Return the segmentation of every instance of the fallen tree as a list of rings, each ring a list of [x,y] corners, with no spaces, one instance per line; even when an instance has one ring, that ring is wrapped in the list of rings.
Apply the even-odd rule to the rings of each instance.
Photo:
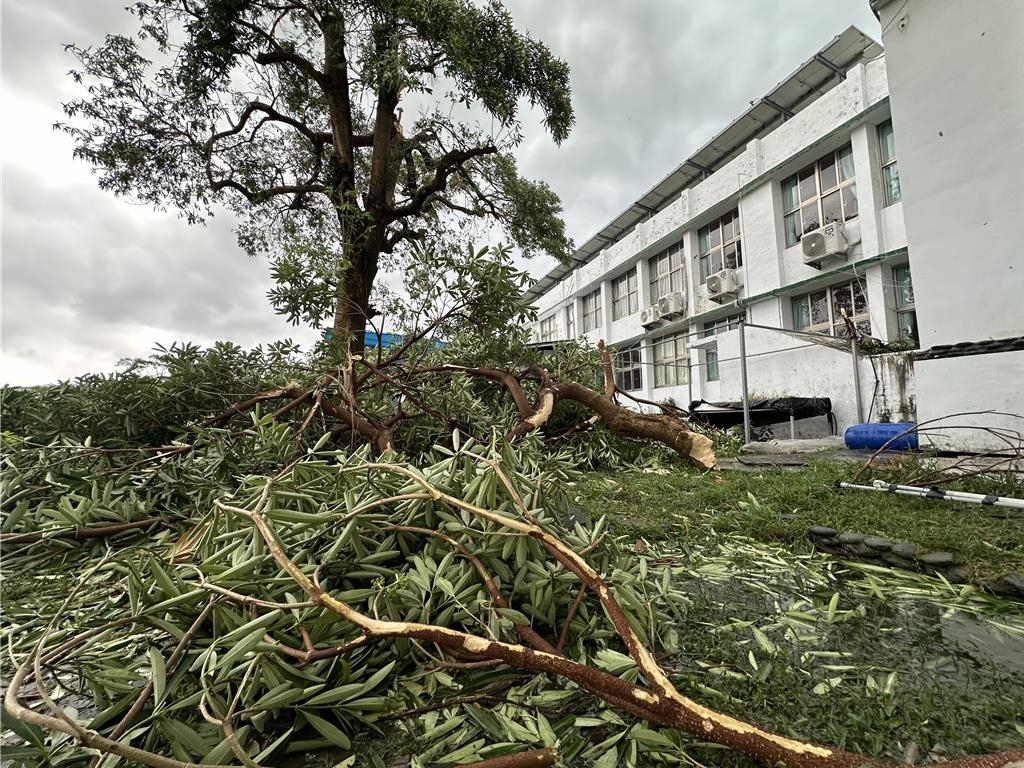
[[[600,530],[557,533],[547,510],[559,506],[558,461],[537,474],[526,469],[505,444],[486,446],[469,442],[451,450],[442,462],[424,467],[372,459],[367,452],[294,462],[272,477],[251,477],[229,498],[218,498],[172,546],[173,567],[151,552],[131,563],[110,552],[85,571],[82,588],[107,580],[117,564],[131,572],[117,603],[130,605],[130,617],[66,626],[67,606],[58,612],[14,673],[4,702],[8,714],[24,723],[72,736],[85,746],[159,768],[180,768],[186,760],[217,764],[230,752],[244,765],[260,764],[305,726],[345,749],[358,729],[371,727],[380,716],[416,710],[459,689],[443,682],[448,671],[490,682],[489,690],[500,697],[509,683],[493,676],[498,665],[528,671],[539,693],[579,689],[643,721],[696,735],[773,765],[806,766],[896,765],[766,730],[709,708],[679,693],[649,644],[653,625],[669,617],[657,602],[649,615],[624,607],[641,603],[640,591],[651,584],[666,584],[655,568],[643,575],[606,550],[595,568],[582,553],[601,548]],[[44,693],[54,675],[71,668],[81,669],[106,707],[91,723],[79,723]],[[1024,749],[949,761],[961,768],[1000,768],[1024,761]],[[148,684],[119,689],[109,674],[125,660]],[[32,681],[50,712],[34,712],[20,701],[22,690]],[[223,734],[219,743],[199,733],[188,714],[196,709]],[[152,749],[163,742],[176,757],[167,758]],[[144,738],[147,748],[133,746],[125,734]],[[551,751],[564,740],[548,737],[542,746]],[[600,575],[611,567],[619,575],[617,584]],[[673,600],[671,586],[662,586],[661,598]]]
[[[635,754],[678,761],[687,749],[684,732],[776,765],[849,766],[886,761],[816,744],[796,726],[762,728],[682,694],[663,664],[683,652],[658,631],[686,621],[686,595],[672,585],[672,562],[637,555],[604,538],[601,522],[588,530],[558,523],[569,513],[568,486],[580,469],[658,445],[704,469],[715,462],[706,436],[691,432],[670,406],[643,414],[619,403],[610,351],[563,344],[544,357],[523,344],[525,308],[506,254],[462,259],[464,272],[436,279],[434,297],[411,309],[400,344],[328,365],[299,357],[288,343],[248,353],[226,344],[208,350],[176,345],[114,377],[88,377],[59,387],[4,391],[3,526],[4,566],[28,573],[47,566],[59,550],[83,580],[61,607],[4,622],[18,664],[8,689],[6,722],[27,724],[20,734],[30,760],[80,759],[72,744],[162,768],[188,763],[265,764],[284,752],[331,745],[355,753],[357,739],[399,722],[417,759],[552,758],[601,765]],[[575,723],[592,721],[597,710],[622,742],[588,744]],[[50,688],[87,690],[96,711],[69,715]],[[953,761],[967,768],[996,768],[1022,758],[1019,751]],[[453,722],[467,735],[442,730]]]

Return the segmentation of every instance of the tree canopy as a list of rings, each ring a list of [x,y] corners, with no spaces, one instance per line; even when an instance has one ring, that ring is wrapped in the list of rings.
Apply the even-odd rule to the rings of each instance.
[[[471,219],[497,222],[525,256],[543,252],[565,260],[571,251],[556,195],[545,183],[521,178],[512,151],[521,140],[520,106],[537,107],[554,142],[564,142],[573,124],[568,67],[542,43],[516,29],[507,10],[495,0],[482,5],[466,0],[203,0],[144,0],[128,8],[139,19],[136,36],[111,35],[97,47],[69,46],[80,63],[72,76],[87,87],[86,95],[64,105],[69,121],[60,126],[76,140],[75,154],[97,168],[101,188],[156,206],[176,209],[191,222],[201,222],[223,204],[239,216],[239,242],[249,253],[270,255],[277,286],[270,296],[275,308],[295,322],[332,322],[337,336],[351,336],[361,349],[363,330],[377,312],[370,298],[383,258],[409,256],[411,243],[440,241]]]

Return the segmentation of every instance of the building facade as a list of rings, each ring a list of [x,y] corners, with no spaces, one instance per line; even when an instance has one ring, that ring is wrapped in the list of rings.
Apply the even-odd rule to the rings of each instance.
[[[882,26],[892,100],[892,117],[900,142],[899,166],[906,199],[904,205],[923,351],[914,363],[919,421],[941,426],[930,441],[939,448],[978,451],[1020,449],[1024,422],[1024,246],[1019,227],[1024,206],[1018,186],[1024,174],[1024,70],[1020,54],[1024,41],[1024,4],[1018,0],[987,0],[983,3],[871,0]]]
[[[739,400],[741,396],[739,320],[752,325],[743,332],[750,397],[830,397],[840,427],[872,419],[912,417],[913,403],[907,401],[906,372],[872,359],[852,357],[848,350],[821,344],[791,331],[846,338],[848,321],[873,338],[915,347],[920,336],[904,221],[898,140],[891,118],[885,60],[879,45],[851,26],[580,247],[571,266],[558,266],[529,290],[539,312],[533,335],[540,342],[581,338],[592,345],[604,338],[614,349],[618,386],[639,398],[685,406],[693,400]],[[824,430],[825,420],[804,426],[804,435]]]

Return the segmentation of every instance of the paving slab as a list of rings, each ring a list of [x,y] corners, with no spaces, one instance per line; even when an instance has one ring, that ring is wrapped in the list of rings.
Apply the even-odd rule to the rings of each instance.
[[[775,440],[760,442],[753,442],[745,444],[741,450],[741,454],[748,455],[775,455],[813,453],[845,450],[844,438],[837,436],[830,437],[809,439]]]

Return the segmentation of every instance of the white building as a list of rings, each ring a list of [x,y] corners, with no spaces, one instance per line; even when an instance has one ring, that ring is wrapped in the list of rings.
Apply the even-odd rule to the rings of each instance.
[[[1021,227],[1024,209],[1020,186],[1024,171],[1024,4],[1021,0],[985,0],[981,2],[871,0],[882,25],[892,100],[892,117],[900,144],[899,164],[923,352],[915,363],[918,419],[923,422],[963,412],[992,410],[1004,413],[949,417],[936,441],[943,448],[1006,450],[1011,444],[976,427],[1024,432],[1024,238]],[[972,430],[948,429],[951,424],[973,424]]]
[[[581,246],[571,267],[557,267],[529,291],[540,312],[533,333],[538,342],[582,337],[592,344],[603,338],[616,349],[619,386],[640,398],[685,406],[692,400],[739,400],[741,395],[738,319],[761,326],[846,336],[842,310],[868,334],[885,342],[918,335],[897,162],[903,163],[893,140],[885,59],[878,44],[851,26]],[[913,418],[913,404],[907,396],[909,368],[891,360],[860,359],[856,376],[850,353],[765,328],[746,328],[745,340],[751,396],[830,397],[840,428],[867,420]],[[824,430],[825,420],[814,420],[807,435]],[[857,379],[862,412],[858,414]]]

